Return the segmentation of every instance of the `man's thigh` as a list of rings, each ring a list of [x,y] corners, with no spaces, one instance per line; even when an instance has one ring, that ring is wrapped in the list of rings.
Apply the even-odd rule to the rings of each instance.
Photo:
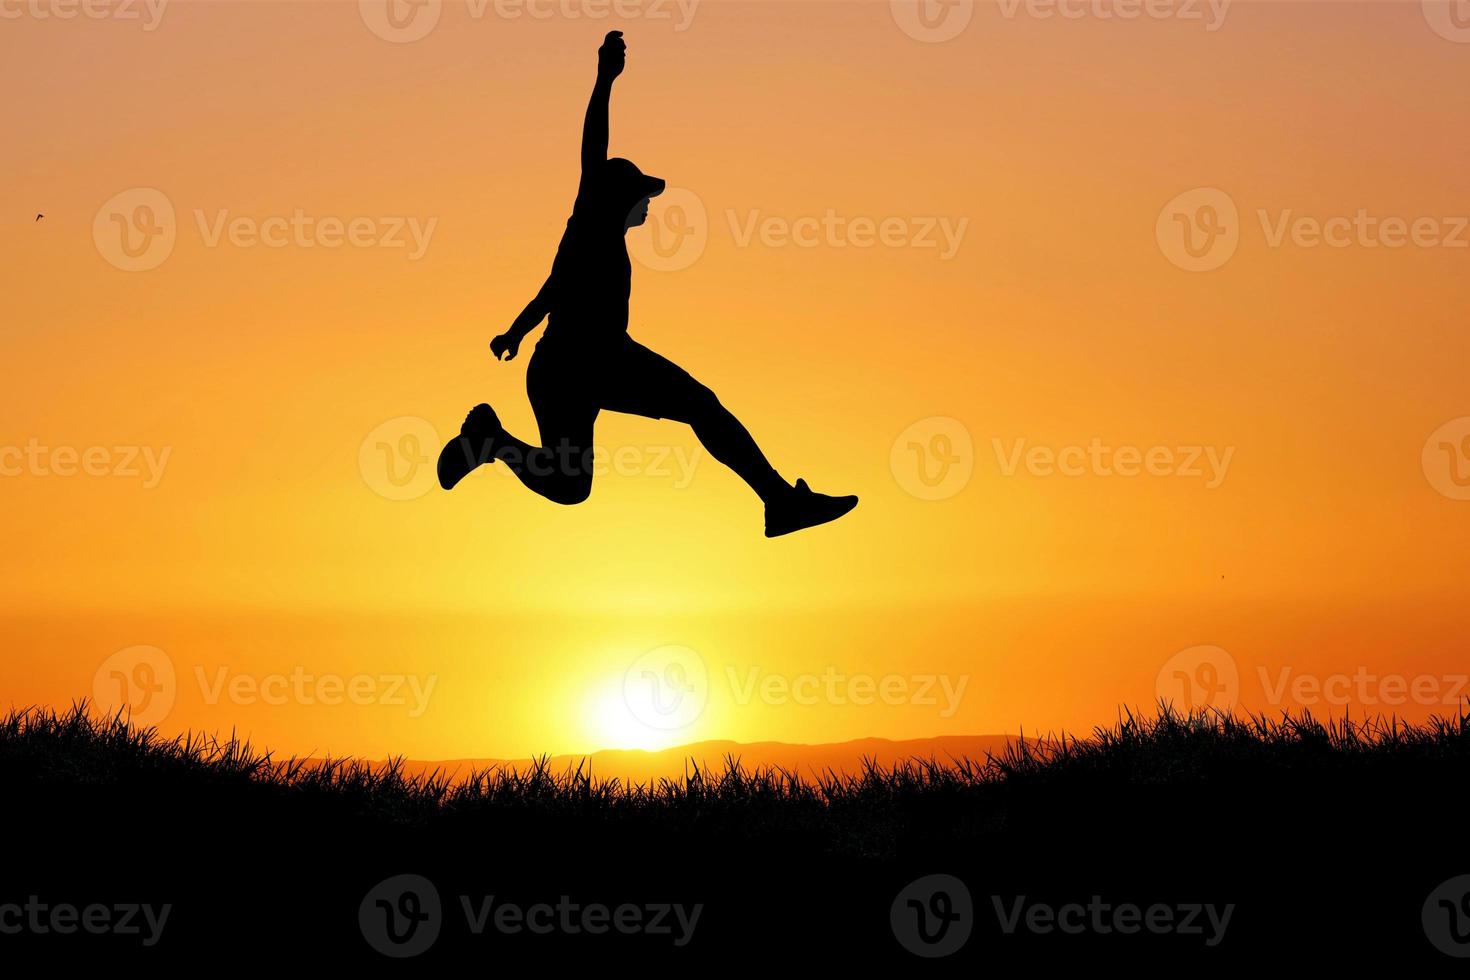
[[[598,381],[599,405],[606,410],[658,419],[670,419],[689,422],[715,401],[713,393],[678,365],[628,338],[609,359]]]
[[[595,393],[576,369],[545,358],[533,359],[527,373],[527,393],[538,424],[541,446],[555,453],[575,454],[588,451],[592,448],[594,426],[599,410]]]

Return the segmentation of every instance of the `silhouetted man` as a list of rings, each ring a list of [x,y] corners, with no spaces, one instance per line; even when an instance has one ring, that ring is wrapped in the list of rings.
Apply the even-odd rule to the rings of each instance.
[[[649,200],[665,190],[664,180],[646,175],[627,159],[607,159],[609,103],[613,81],[624,70],[626,46],[619,31],[608,32],[599,53],[598,74],[584,123],[580,187],[547,282],[507,330],[489,345],[496,359],[512,360],[525,336],[549,316],[547,331],[537,344],[527,371],[527,392],[538,423],[541,445],[532,446],[506,432],[488,404],[471,409],[458,436],[445,446],[438,460],[439,481],[447,491],[482,463],[500,460],[529,488],[556,503],[575,504],[586,500],[591,490],[594,423],[601,409],[688,423],[710,454],[743,478],[765,503],[765,534],[772,537],[831,521],[855,507],[857,496],[834,497],[813,492],[802,479],[792,487],[773,468],[743,425],[719,402],[714,393],[676,365],[634,341],[627,332],[632,273],[624,234],[647,219]]]

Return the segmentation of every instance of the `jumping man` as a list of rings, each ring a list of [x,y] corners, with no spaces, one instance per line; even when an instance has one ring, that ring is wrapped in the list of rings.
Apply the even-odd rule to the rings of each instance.
[[[650,199],[665,191],[664,180],[646,175],[627,159],[607,157],[609,101],[613,82],[624,70],[626,47],[620,31],[612,31],[600,47],[597,78],[584,123],[579,192],[547,280],[506,332],[489,345],[497,361],[514,359],[524,338],[548,317],[547,330],[536,346],[527,371],[527,391],[540,431],[540,446],[531,445],[506,432],[489,404],[479,404],[468,413],[460,433],[443,448],[438,461],[439,482],[448,491],[479,465],[497,460],[508,466],[526,487],[555,502],[571,505],[586,500],[591,491],[593,426],[601,409],[687,423],[710,454],[741,477],[765,503],[765,535],[773,537],[835,520],[857,505],[857,496],[830,496],[813,492],[802,479],[792,486],[773,468],[745,427],[708,389],[675,364],[634,341],[627,333],[632,272],[624,234],[646,221]]]

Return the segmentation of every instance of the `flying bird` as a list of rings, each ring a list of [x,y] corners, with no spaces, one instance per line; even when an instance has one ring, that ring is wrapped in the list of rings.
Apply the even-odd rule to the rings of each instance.
[[[44,216],[44,214],[38,213],[35,220],[37,221],[41,220]]]

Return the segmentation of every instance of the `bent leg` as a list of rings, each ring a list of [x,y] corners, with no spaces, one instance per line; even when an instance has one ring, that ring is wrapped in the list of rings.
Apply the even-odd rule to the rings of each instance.
[[[591,428],[589,424],[584,439],[571,434],[553,439],[550,446],[533,446],[507,433],[497,440],[494,458],[506,464],[527,488],[556,503],[571,505],[583,502],[590,496],[592,481],[591,454]]]
[[[594,413],[577,417],[556,417],[548,421],[538,417],[544,446],[533,446],[507,433],[497,440],[493,455],[514,473],[527,488],[556,503],[572,505],[585,501],[590,495],[592,483],[592,438]]]
[[[534,356],[527,372],[527,389],[540,431],[541,445],[533,446],[503,431],[495,440],[494,457],[507,465],[527,488],[556,503],[571,505],[585,501],[590,496],[593,472],[593,431],[598,409],[584,394],[582,388],[557,365]]]
[[[547,447],[531,446],[505,431],[490,405],[480,404],[471,410],[458,436],[450,440],[440,452],[437,469],[440,486],[450,491],[478,467],[498,460],[506,464],[527,487],[555,502],[566,504],[580,503],[589,496],[591,484],[591,419],[596,415],[569,416],[559,425],[543,425],[543,432],[558,432]]]
[[[671,419],[689,424],[707,451],[744,480],[764,501],[770,502],[792,488],[771,465],[745,426],[719,401],[714,392],[672,362],[628,338],[606,370],[611,377],[603,383],[601,405],[609,410],[659,419]]]

